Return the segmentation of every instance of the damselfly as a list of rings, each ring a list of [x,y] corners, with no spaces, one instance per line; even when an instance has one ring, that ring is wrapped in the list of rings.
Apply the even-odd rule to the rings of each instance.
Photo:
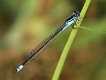
[[[16,69],[16,72],[18,72],[31,60],[34,56],[38,54],[38,52],[42,50],[55,36],[60,32],[64,30],[68,27],[71,26],[76,23],[76,22],[80,17],[80,16],[79,12],[75,11],[71,14],[73,15],[71,16],[67,19],[66,19],[64,24],[60,27],[51,35],[42,42],[40,43],[42,44],[38,45],[38,47],[34,49],[30,52],[30,54],[26,60]]]

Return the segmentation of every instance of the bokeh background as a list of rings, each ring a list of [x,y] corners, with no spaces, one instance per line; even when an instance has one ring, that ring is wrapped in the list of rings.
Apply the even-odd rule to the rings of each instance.
[[[0,80],[51,80],[55,69],[63,49],[66,43],[68,38],[71,31],[71,27],[67,28],[66,30],[62,32],[58,35],[40,52],[41,54],[37,57],[30,61],[23,69],[23,70],[16,74],[16,68],[26,59],[29,54],[29,52],[48,36],[54,32],[58,27],[64,23],[65,19],[69,17],[72,13],[74,11],[78,11],[80,12],[84,4],[85,0],[0,0]],[[83,29],[79,29],[79,30],[68,55],[62,71],[59,79],[62,80],[106,80],[106,0],[92,0],[83,21],[81,25],[82,26],[90,28],[96,31],[92,31]]]

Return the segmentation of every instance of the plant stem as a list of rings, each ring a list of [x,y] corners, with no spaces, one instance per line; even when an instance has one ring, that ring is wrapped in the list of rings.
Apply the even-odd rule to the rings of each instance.
[[[79,20],[77,25],[74,25],[75,29],[72,29],[72,31],[66,44],[63,50],[62,54],[58,63],[55,71],[53,75],[52,80],[58,80],[61,72],[62,70],[62,68],[66,59],[67,56],[71,46],[76,35],[78,30],[79,29],[75,27],[79,27],[83,19],[83,17],[84,17],[89,5],[91,1],[92,0],[86,0],[86,1],[80,14],[80,18],[81,16],[80,20]]]

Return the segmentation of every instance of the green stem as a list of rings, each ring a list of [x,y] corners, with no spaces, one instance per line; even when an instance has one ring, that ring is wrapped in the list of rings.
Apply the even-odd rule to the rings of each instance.
[[[60,72],[61,74],[62,68],[63,66],[67,56],[70,48],[77,33],[78,29],[78,28],[74,29],[72,29],[72,31],[66,44],[63,51],[59,61],[57,65],[56,69],[52,78],[52,80],[58,80],[59,78]],[[89,5],[91,1],[92,0],[86,0],[86,1],[80,14],[80,18],[81,16],[80,21],[77,22],[80,22],[76,25],[74,25],[74,27],[79,27],[83,19],[83,17],[84,17]]]

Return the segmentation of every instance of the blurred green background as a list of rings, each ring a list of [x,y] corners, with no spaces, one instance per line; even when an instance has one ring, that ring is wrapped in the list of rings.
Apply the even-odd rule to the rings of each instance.
[[[84,4],[85,0],[0,0],[0,80],[51,80],[53,74],[61,54],[69,35],[71,31],[71,27],[68,28],[53,39],[45,48],[45,49],[40,52],[42,54],[32,60],[26,65],[24,69],[17,74],[15,72],[16,68],[26,59],[29,54],[29,52],[48,36],[54,32],[58,27],[64,23],[65,19],[69,17],[72,13],[74,11],[78,11],[80,12]],[[75,39],[73,45],[70,50],[69,54],[63,68],[62,72],[60,76],[60,80],[106,80],[106,33],[104,33],[106,30],[106,0],[92,0],[85,17],[81,25],[82,26],[88,27],[92,29],[96,29],[96,31],[92,31],[81,29],[80,28]]]

